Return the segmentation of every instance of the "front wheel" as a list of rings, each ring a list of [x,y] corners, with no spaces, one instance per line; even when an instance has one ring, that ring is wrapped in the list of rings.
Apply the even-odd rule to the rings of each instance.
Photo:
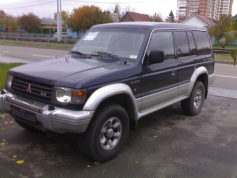
[[[189,97],[190,98],[184,99],[186,100],[181,101],[181,108],[183,112],[184,113],[191,116],[194,116],[200,113],[201,110],[204,102],[205,94],[205,88],[202,82],[198,81],[197,81],[194,86],[192,91]]]
[[[125,109],[119,105],[115,104],[109,104],[100,108],[92,120],[85,134],[81,135],[79,138],[79,147],[81,151],[92,159],[98,161],[102,162],[110,160],[117,156],[119,152],[125,144],[129,134],[129,118],[127,113]]]

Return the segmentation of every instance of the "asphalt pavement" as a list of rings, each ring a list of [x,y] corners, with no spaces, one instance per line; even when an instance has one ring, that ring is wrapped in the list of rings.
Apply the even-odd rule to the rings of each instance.
[[[63,178],[67,177],[74,178],[102,178],[115,177],[122,178],[129,177],[142,178],[146,177],[153,178],[159,177],[202,178],[237,178],[237,121],[236,117],[237,113],[237,101],[234,99],[212,96],[208,96],[201,113],[197,116],[193,117],[182,115],[179,104],[173,105],[141,119],[136,130],[130,132],[128,142],[119,155],[111,161],[104,163],[94,162],[81,154],[78,149],[76,137],[56,137],[48,138],[44,133],[38,132],[30,132],[26,131],[17,125],[10,117],[0,118],[0,177],[5,178],[37,178],[41,177],[52,178]]]

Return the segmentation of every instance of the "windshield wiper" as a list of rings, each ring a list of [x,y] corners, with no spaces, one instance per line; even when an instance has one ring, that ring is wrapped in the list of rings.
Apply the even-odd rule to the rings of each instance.
[[[107,56],[113,59],[121,61],[123,64],[127,64],[127,61],[116,55],[109,53],[101,51],[97,51],[99,52],[94,52],[97,54],[103,56]]]
[[[81,56],[91,58],[91,55],[83,53],[82,53],[78,51],[71,50],[70,53],[77,54]]]

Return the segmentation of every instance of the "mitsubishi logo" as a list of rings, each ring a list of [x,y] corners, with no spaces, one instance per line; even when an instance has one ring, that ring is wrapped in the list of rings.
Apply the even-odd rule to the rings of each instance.
[[[29,84],[26,89],[26,92],[31,93],[31,84]]]

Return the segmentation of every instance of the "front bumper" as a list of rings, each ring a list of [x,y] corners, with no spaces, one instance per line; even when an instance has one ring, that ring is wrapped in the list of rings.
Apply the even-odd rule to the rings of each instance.
[[[44,131],[51,131],[57,133],[81,133],[85,132],[95,111],[76,111],[62,108],[58,107],[51,108],[47,105],[43,103],[30,100],[14,95],[10,93],[1,92],[0,97],[0,111],[4,111],[10,113],[14,117],[16,121],[25,123]]]

